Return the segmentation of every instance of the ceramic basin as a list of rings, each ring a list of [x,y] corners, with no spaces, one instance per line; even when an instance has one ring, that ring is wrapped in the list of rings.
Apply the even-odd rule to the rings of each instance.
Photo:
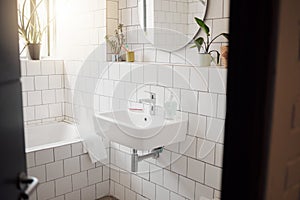
[[[184,141],[186,137],[187,131],[187,117],[182,113],[177,113],[176,119],[172,120],[166,120],[163,115],[157,115],[153,116],[146,114],[142,111],[118,111],[106,113],[95,114],[95,119],[97,123],[100,133],[103,134],[110,140],[125,146],[140,150],[150,150],[158,147],[165,146]]]

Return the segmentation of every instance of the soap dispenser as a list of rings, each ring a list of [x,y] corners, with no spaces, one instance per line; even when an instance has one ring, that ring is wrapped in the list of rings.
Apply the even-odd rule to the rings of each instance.
[[[177,102],[174,99],[174,97],[172,93],[169,100],[170,101],[168,101],[164,104],[165,114],[165,118],[171,120],[175,119],[176,115],[177,106]]]

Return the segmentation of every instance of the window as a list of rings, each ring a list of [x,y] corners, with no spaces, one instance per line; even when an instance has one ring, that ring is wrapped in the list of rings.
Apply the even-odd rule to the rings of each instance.
[[[18,0],[18,20],[20,25],[20,21],[21,23],[23,12],[24,14],[23,20],[26,25],[30,19],[32,19],[33,14],[37,13],[36,14],[39,21],[33,20],[33,24],[38,24],[42,33],[41,46],[41,56],[44,57],[49,56],[53,53],[54,45],[54,40],[55,36],[54,33],[55,29],[54,12],[54,0]],[[27,57],[26,42],[23,37],[19,37],[19,41],[20,57]]]

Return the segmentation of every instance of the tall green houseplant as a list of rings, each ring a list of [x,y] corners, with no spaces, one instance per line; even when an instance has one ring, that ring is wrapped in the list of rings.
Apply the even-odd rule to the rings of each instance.
[[[43,34],[47,28],[48,26],[47,24],[45,27],[41,27],[41,24],[39,16],[37,10],[43,0],[42,0],[37,4],[31,0],[27,1],[28,0],[24,0],[23,4],[19,6],[18,11],[18,31],[21,38],[23,38],[26,44],[25,45],[21,52],[22,53],[27,46],[29,54],[32,60],[39,60],[40,58],[40,51]],[[31,9],[32,7],[31,12],[29,16],[26,16],[26,10],[25,10],[27,3],[30,3]]]
[[[210,28],[206,25],[204,21],[196,17],[195,16],[195,21],[204,32],[206,34],[206,38],[200,37],[199,37],[194,40],[194,45],[190,48],[196,48],[198,49],[198,53],[208,54],[210,55],[215,52],[217,55],[217,63],[219,63],[220,57],[220,53],[216,50],[210,50],[210,48],[212,44],[217,38],[222,37],[220,36],[227,38],[225,39],[229,39],[229,34],[227,33],[221,33],[215,37],[210,40],[211,33],[210,32]],[[201,51],[202,49],[202,53]]]

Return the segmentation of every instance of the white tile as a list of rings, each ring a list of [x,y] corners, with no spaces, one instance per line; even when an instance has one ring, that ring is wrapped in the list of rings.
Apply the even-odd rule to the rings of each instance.
[[[127,4],[126,5],[127,1],[128,0],[119,0],[119,9],[123,9],[126,8]]]
[[[213,28],[212,37],[214,37],[221,33],[228,33],[229,31],[229,18],[225,18],[221,19],[215,19],[213,22]],[[219,38],[214,41],[217,42],[223,42],[225,43],[229,41],[227,39],[223,37],[219,37]]]
[[[44,150],[38,151],[35,153],[36,165],[40,165],[52,162],[54,161],[53,149],[48,149]]]
[[[73,144],[72,145],[72,157],[77,156],[83,154],[83,147],[81,142]]]
[[[88,185],[87,178],[87,171],[82,172],[77,174],[72,175],[72,179],[73,189],[74,190],[80,189],[86,187]]]
[[[144,196],[152,200],[156,199],[155,198],[155,184],[152,183],[148,181],[144,180],[143,179],[142,185],[143,183],[143,196]]]
[[[36,119],[35,118],[35,112],[34,107],[25,107],[24,110],[24,121],[28,121]]]
[[[202,162],[195,159],[188,158],[188,170],[187,177],[188,177],[199,182],[203,183],[204,181],[204,172],[205,164]]]
[[[158,69],[158,85],[168,87],[172,87],[173,83],[173,70],[171,66],[160,66]]]
[[[64,74],[64,61],[55,61],[55,73],[58,74]]]
[[[174,87],[177,88],[189,89],[190,87],[189,77],[190,75],[190,71],[188,67],[174,66],[173,79],[174,79],[173,82]]]
[[[216,189],[220,190],[221,188],[222,169],[211,165],[206,164],[205,177],[205,184]]]
[[[216,117],[217,101],[217,95],[212,93],[207,93],[199,92],[199,99],[198,110],[198,114],[214,117]]]
[[[62,108],[61,104],[50,104],[49,107],[49,113],[50,117],[59,117],[63,115],[62,112]]]
[[[102,167],[98,167],[93,169],[88,170],[88,184],[90,185],[98,183],[102,181]]]
[[[49,89],[57,89],[62,88],[62,76],[60,75],[52,75],[50,76],[49,77]]]
[[[50,200],[65,200],[63,195],[61,196],[59,196],[52,199]]]
[[[164,188],[157,185],[156,186],[156,199],[158,200],[162,200],[169,199],[170,193],[169,195],[169,191]]]
[[[223,6],[223,1],[221,0],[216,0],[212,2],[211,3],[208,7],[207,15],[206,18],[209,19],[222,18]]]
[[[81,189],[81,200],[95,200],[96,196],[95,185],[94,185]]]
[[[161,63],[169,63],[170,61],[170,52],[163,51],[157,50],[156,53],[156,62]]]
[[[125,189],[125,200],[135,200],[136,198],[136,194],[132,191],[126,188]]]
[[[63,177],[63,161],[56,161],[58,162],[51,163],[46,165],[47,181],[53,180],[59,178]]]
[[[103,166],[103,180],[108,180],[109,178],[109,167],[105,166]]]
[[[218,95],[218,100],[217,113],[217,117],[223,119],[225,119],[226,115],[226,95]]]
[[[207,126],[206,139],[216,142],[218,142],[223,138],[225,125],[225,120],[218,119],[214,118],[207,118]]]
[[[197,107],[198,97],[198,93],[194,91],[188,90],[181,90],[181,105],[182,111],[193,113],[197,113]]]
[[[34,167],[35,165],[35,157],[34,152],[30,152],[32,153],[26,153],[26,160],[27,168]]]
[[[131,65],[127,63],[123,64],[125,63],[121,63],[120,66],[120,80],[125,81],[131,81]]]
[[[42,61],[41,62],[41,71],[43,75],[46,75],[55,74],[55,61],[44,60]]]
[[[195,194],[196,199],[213,199],[213,189],[209,187],[199,183],[196,183],[196,190]]]
[[[208,163],[213,164],[214,164],[215,148],[215,143],[213,142],[201,139],[198,139],[197,144],[197,158]]]
[[[48,89],[49,85],[48,87],[48,76],[35,76],[35,89],[37,90],[41,90]]]
[[[137,0],[127,0],[127,7],[137,7]]]
[[[139,20],[138,7],[134,7],[136,8],[132,8],[132,25],[139,25]]]
[[[120,171],[120,184],[121,184],[129,188],[130,188],[130,175],[129,173],[124,171]]]
[[[112,63],[109,68],[109,79],[115,80],[119,80],[120,78],[120,67],[119,63]]]
[[[142,191],[142,179],[139,177],[135,175],[132,175],[131,178],[131,189],[136,192],[139,193],[143,192]]]
[[[224,94],[226,93],[227,81],[227,69],[217,68],[210,68],[209,75],[209,91],[212,92],[217,93]]]
[[[56,194],[56,196],[65,194],[71,192],[72,192],[72,181],[71,176],[66,176],[68,177],[65,177],[55,180]]]
[[[118,199],[124,199],[124,197],[125,193],[124,186],[121,185],[117,183],[115,183],[115,192],[114,196]]]
[[[80,190],[76,190],[78,191],[74,191],[65,195],[65,200],[81,200],[80,197]]]
[[[155,62],[156,52],[156,50],[152,48],[144,48],[144,59],[143,57],[144,62]],[[139,36],[139,40],[141,40],[140,37],[141,39],[140,35],[142,34],[137,35]],[[144,34],[142,35],[143,39],[145,37]]]
[[[189,135],[191,135],[196,136],[201,138],[205,138],[206,130],[206,117],[195,114],[189,114]]]
[[[172,153],[172,157],[171,160],[172,158],[171,170],[178,174],[180,174],[186,176],[187,172],[187,157],[185,156],[179,155],[181,154]]]
[[[44,119],[49,117],[49,112],[48,105],[39,105],[41,106],[36,106],[35,109],[35,118],[38,119]]]
[[[43,90],[42,93],[42,100],[43,104],[46,104],[55,103],[55,90]]]
[[[105,196],[109,194],[109,181],[104,181],[106,182],[98,183],[96,186],[96,198],[100,198]]]
[[[148,200],[148,199],[138,194],[137,195],[137,200]]]
[[[131,9],[129,8],[125,9],[123,9],[122,12],[122,17],[121,24],[122,22],[125,26],[130,25],[131,25]]]
[[[151,164],[150,167],[150,181],[157,184],[162,185],[163,183],[163,169],[154,165]]]
[[[59,89],[55,90],[56,92],[55,91],[56,97],[56,102],[64,102],[65,98],[64,97],[64,89]]]
[[[210,68],[204,67],[193,67],[192,69],[191,67],[190,81],[190,85],[191,89],[201,91],[208,91],[208,69]]]
[[[107,7],[107,18],[111,18],[118,19],[118,2],[109,1],[108,0],[106,5]]]
[[[115,183],[114,182],[110,180],[109,185],[109,194],[111,195],[115,195]]]
[[[65,175],[69,175],[80,172],[80,164],[79,157],[75,157],[73,158],[65,159],[64,162],[64,171]]]
[[[120,176],[119,169],[116,168],[118,167],[112,167],[114,168],[110,168],[110,179],[116,182],[117,182],[121,181],[119,180]]]
[[[28,92],[28,104],[29,106],[34,105],[40,105],[42,103],[41,92],[42,91],[36,91],[34,92]]]
[[[27,61],[27,76],[36,75],[40,75],[41,73],[40,61]]]
[[[196,138],[192,136],[188,136],[190,135],[186,136],[186,138],[184,142],[179,143],[180,145],[180,154],[181,154],[191,157],[196,158]]]
[[[223,13],[223,17],[229,17],[230,15],[230,0],[224,0]]]
[[[224,146],[220,144],[216,144],[216,152],[215,165],[219,167],[222,167],[223,163],[223,150]]]
[[[193,199],[194,197],[195,186],[195,182],[187,178],[180,176],[179,179],[179,194],[180,194],[190,199]]]
[[[144,67],[144,83],[147,84],[156,84],[157,82],[157,66],[155,65],[145,64]]]
[[[26,105],[27,107],[28,100],[27,102],[28,97],[27,96],[27,92],[22,92],[22,101],[23,109]]]
[[[66,146],[62,146],[54,148],[54,153],[55,159],[56,161],[61,160],[68,158],[72,157],[71,156],[71,146],[69,145],[64,145]]]
[[[34,177],[38,178],[40,184],[41,183],[42,183],[46,181],[46,174],[45,165],[40,165],[42,166],[32,167],[34,168],[29,168],[28,171],[27,171],[30,176],[34,176]]]
[[[170,166],[171,162],[171,152],[167,150],[164,150],[160,155],[160,157],[156,160],[156,164],[161,167],[163,168],[167,167],[168,168]]]
[[[175,193],[171,192],[171,194],[170,199],[173,200],[185,200],[185,198]]]
[[[24,76],[26,76],[27,71],[26,73],[27,61],[25,60],[21,60],[20,63],[21,74],[22,78]]]
[[[88,154],[87,154],[80,156],[81,170],[84,171],[82,170],[86,170],[90,169],[95,168],[95,164],[93,163],[92,162]]]
[[[45,200],[55,197],[55,190],[54,181],[49,182],[43,183],[38,185],[37,190],[37,194],[38,200]]]
[[[21,77],[22,89],[22,91],[30,91],[34,90],[34,78],[32,77]]]
[[[178,191],[178,187],[179,175],[175,173],[171,172],[167,170],[164,170],[164,187],[168,188],[169,190],[177,192]]]

